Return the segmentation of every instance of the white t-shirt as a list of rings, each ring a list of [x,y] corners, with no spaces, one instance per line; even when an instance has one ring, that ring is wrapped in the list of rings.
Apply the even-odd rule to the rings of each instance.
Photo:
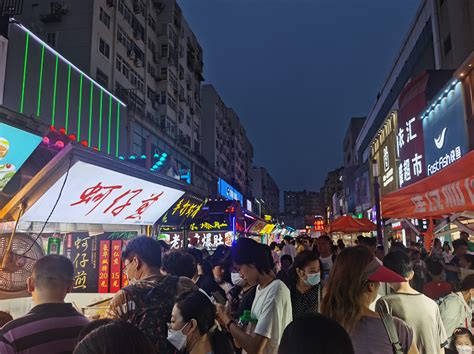
[[[296,256],[296,249],[294,245],[290,244],[286,245],[285,245],[282,250],[282,255],[290,255],[292,258],[293,260]]]
[[[265,354],[277,354],[280,341],[284,331],[287,326],[292,320],[292,309],[290,292],[286,285],[281,280],[277,279],[262,289],[258,286],[256,290],[256,294],[252,306],[251,312],[252,318],[257,319],[257,323],[250,326],[250,333],[258,334],[269,339],[269,341],[263,352]]]
[[[332,254],[328,257],[320,257],[320,260],[322,264],[322,278],[325,282],[328,279],[330,271],[333,265],[333,256]]]

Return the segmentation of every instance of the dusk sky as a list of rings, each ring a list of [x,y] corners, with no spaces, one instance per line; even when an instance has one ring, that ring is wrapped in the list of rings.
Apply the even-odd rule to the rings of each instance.
[[[319,190],[328,171],[342,165],[342,142],[350,117],[367,115],[401,45],[402,41],[414,17],[419,0],[380,1],[367,0],[180,0],[184,14],[203,47],[206,83],[213,83],[225,103],[239,114],[254,148],[254,165],[266,167],[282,190]]]

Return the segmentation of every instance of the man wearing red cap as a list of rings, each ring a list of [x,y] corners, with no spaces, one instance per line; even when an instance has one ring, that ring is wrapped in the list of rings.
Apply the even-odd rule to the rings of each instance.
[[[393,294],[385,296],[378,300],[376,307],[379,312],[387,313],[402,319],[409,326],[413,329],[414,340],[420,354],[430,354],[445,353],[444,348],[447,344],[447,337],[438,306],[433,300],[415,290],[411,287],[409,282],[414,276],[413,266],[409,257],[405,252],[400,251],[396,251],[388,254],[383,261],[384,266],[398,274],[404,278],[405,282],[390,282],[390,287],[394,290]]]

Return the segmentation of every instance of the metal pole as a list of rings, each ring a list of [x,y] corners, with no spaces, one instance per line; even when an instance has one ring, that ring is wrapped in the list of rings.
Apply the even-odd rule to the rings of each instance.
[[[385,247],[384,240],[382,229],[381,211],[380,204],[380,186],[378,180],[378,176],[374,176],[374,194],[376,213],[377,238],[377,243],[380,245],[384,245]]]

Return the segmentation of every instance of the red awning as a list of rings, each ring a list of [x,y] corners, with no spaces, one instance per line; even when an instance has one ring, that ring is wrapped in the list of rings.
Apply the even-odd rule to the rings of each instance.
[[[469,211],[474,211],[474,151],[472,151],[451,165],[441,171],[414,184],[387,195],[382,200],[382,214],[384,218],[412,218],[416,219],[431,218],[440,218],[451,214]]]
[[[326,229],[326,232],[331,233],[335,232],[346,233],[358,233],[376,231],[376,225],[366,218],[356,219],[349,215],[347,215],[338,218],[329,224]]]

